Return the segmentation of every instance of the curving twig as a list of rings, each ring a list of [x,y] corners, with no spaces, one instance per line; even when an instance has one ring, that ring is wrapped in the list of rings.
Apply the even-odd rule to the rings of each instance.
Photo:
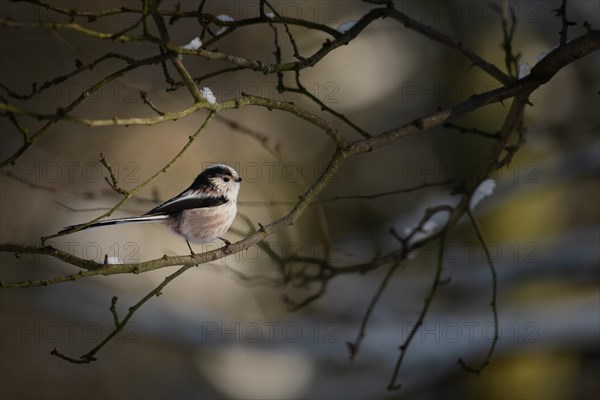
[[[127,324],[140,307],[141,307],[154,296],[158,297],[162,294],[162,290],[172,281],[194,265],[187,265],[180,268],[176,271],[165,278],[161,284],[160,284],[135,304],[129,308],[128,312],[120,322],[115,309],[117,298],[113,296],[110,309],[112,315],[116,326],[99,344],[78,358],[71,357],[59,352],[57,348],[52,349],[51,354],[72,363],[83,364],[88,364],[94,361],[97,361],[96,354],[127,326]]]
[[[479,375],[484,368],[489,365],[497,343],[499,339],[499,324],[497,306],[496,302],[497,296],[497,274],[489,249],[481,231],[471,211],[467,209],[467,214],[476,232],[479,241],[483,249],[490,269],[492,280],[492,284],[491,307],[494,320],[494,336],[489,350],[485,358],[482,362],[479,367],[471,367],[461,358],[458,359],[457,363],[466,371]]]
[[[407,337],[399,348],[400,352],[392,374],[391,380],[387,387],[388,391],[394,391],[400,389],[402,385],[397,383],[397,378],[408,348],[416,333],[419,330],[432,303],[437,290],[441,283],[441,277],[443,270],[444,253],[447,234],[448,234],[445,227],[441,237],[440,237],[436,272],[433,279],[432,284],[425,301],[424,305],[419,314],[414,326]]]

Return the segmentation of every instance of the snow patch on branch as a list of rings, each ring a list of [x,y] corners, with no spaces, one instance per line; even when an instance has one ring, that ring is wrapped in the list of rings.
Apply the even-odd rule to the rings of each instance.
[[[352,29],[357,22],[356,20],[349,20],[351,21],[347,21],[339,25],[336,29],[339,32],[343,34],[344,34],[351,29]]]
[[[491,196],[495,188],[496,184],[493,179],[486,179],[481,182],[471,197],[469,207],[472,211],[485,197]]]
[[[211,89],[207,87],[202,87],[200,93],[205,100],[207,100],[208,103],[212,105],[216,104],[216,98]]]
[[[228,15],[224,14],[219,14],[221,15],[216,16],[217,19],[224,22],[231,22],[235,21],[234,18]],[[230,28],[224,26],[219,29],[216,34],[219,35],[220,35]]]
[[[181,49],[184,49],[192,51],[197,50],[202,46],[202,42],[200,38],[196,37],[193,39],[187,44],[181,47]],[[179,59],[183,59],[182,55],[178,55]]]

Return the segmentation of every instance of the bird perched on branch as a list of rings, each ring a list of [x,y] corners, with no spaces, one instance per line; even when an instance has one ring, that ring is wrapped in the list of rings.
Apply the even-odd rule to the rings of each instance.
[[[81,230],[111,225],[130,223],[153,222],[161,222],[177,233],[184,237],[193,255],[194,253],[189,242],[204,243],[220,239],[230,246],[230,242],[222,237],[232,224],[237,212],[237,199],[242,179],[233,167],[223,164],[215,164],[207,167],[196,177],[191,186],[178,195],[156,207],[141,216],[106,220],[96,222],[78,230]],[[70,233],[86,224],[80,224],[67,227],[58,233]]]

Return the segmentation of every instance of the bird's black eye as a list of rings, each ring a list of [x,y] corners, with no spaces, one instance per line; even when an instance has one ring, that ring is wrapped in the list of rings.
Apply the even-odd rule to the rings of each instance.
[[[223,180],[224,182],[228,182],[229,180],[229,178],[228,177],[224,177]]]

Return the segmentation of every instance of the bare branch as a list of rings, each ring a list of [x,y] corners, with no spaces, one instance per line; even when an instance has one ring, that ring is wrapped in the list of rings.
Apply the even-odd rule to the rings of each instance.
[[[399,348],[400,354],[395,365],[390,382],[387,387],[388,391],[392,391],[400,389],[402,385],[397,384],[397,379],[407,350],[414,336],[421,326],[433,301],[434,297],[441,282],[441,276],[443,269],[444,253],[447,233],[446,226],[440,240],[438,253],[437,266],[432,285],[427,296],[423,307],[414,326],[407,337]]]
[[[471,211],[467,208],[467,214],[476,232],[478,238],[484,251],[490,270],[492,278],[492,294],[491,305],[494,321],[494,336],[489,350],[484,360],[479,367],[474,368],[469,366],[463,361],[462,357],[458,359],[457,363],[465,370],[479,375],[484,368],[489,364],[499,338],[499,327],[498,314],[496,302],[497,296],[497,276],[494,264],[488,247],[480,229]]]
[[[72,102],[68,106],[58,109],[55,114],[42,116],[33,112],[28,112],[10,105],[4,100],[0,98],[0,110],[4,110],[10,112],[16,111],[15,114],[21,114],[35,116],[39,119],[49,120],[47,123],[29,137],[29,141],[25,142],[19,149],[6,159],[0,163],[0,169],[14,163],[29,147],[43,136],[57,121],[68,118],[70,112],[92,94],[107,84],[128,72],[140,67],[144,65],[148,65],[157,63],[164,59],[164,55],[160,55],[138,60],[102,79],[83,92]]]
[[[150,99],[145,91],[140,91],[140,96],[143,102],[147,105],[156,113],[162,116],[166,113],[162,111],[157,108]]]
[[[578,25],[576,23],[567,19],[567,0],[561,0],[561,4],[559,8],[553,10],[556,16],[560,16],[562,27],[560,32],[559,30],[560,40],[560,45],[565,45],[568,41],[568,26]]]
[[[162,294],[162,290],[172,281],[194,265],[187,265],[182,267],[164,279],[163,282],[150,292],[134,305],[130,307],[127,314],[119,324],[118,319],[114,310],[114,306],[116,303],[116,298],[115,296],[111,302],[111,312],[113,315],[116,326],[114,330],[110,333],[96,346],[86,353],[79,357],[78,359],[67,356],[61,353],[56,348],[50,353],[67,361],[75,363],[90,363],[94,361],[97,361],[96,354],[112,340],[117,335],[124,329],[128,322],[138,310],[141,307],[154,296],[158,297]]]
[[[115,325],[115,328],[118,328],[120,324],[120,320],[116,309],[116,305],[119,297],[113,296],[111,300],[111,303],[110,310],[113,316],[113,320]]]
[[[116,192],[123,195],[127,195],[127,191],[119,187],[117,179],[113,169],[111,165],[109,165],[104,156],[101,152],[100,155],[100,162],[107,170],[109,174],[110,179],[110,181],[108,177],[105,177],[105,180],[112,189]]]
[[[407,16],[394,8],[390,8],[390,17],[402,23],[408,28],[420,33],[429,38],[445,45],[452,49],[456,50],[462,54],[475,65],[499,81],[505,84],[509,83],[511,79],[494,65],[486,61],[475,53],[465,47],[461,42],[457,42],[444,34]]]
[[[450,180],[434,183],[429,183],[425,182],[419,185],[412,187],[402,189],[398,189],[374,194],[364,195],[350,195],[346,196],[338,195],[328,199],[315,201],[313,204],[322,204],[336,201],[345,200],[368,200],[400,194],[409,193],[427,188],[445,186],[457,183],[456,181]]]
[[[34,27],[46,29],[59,30],[63,29],[66,30],[71,30],[98,39],[104,39],[117,40],[123,43],[138,41],[145,41],[149,39],[147,36],[132,36],[120,35],[116,37],[113,33],[100,32],[85,28],[78,24],[73,22],[69,23],[43,22],[36,22],[32,23],[28,22],[20,22],[3,19],[0,19],[0,26],[15,28],[30,28]]]
[[[9,96],[15,98],[23,100],[27,100],[51,87],[59,84],[85,71],[94,69],[98,65],[109,59],[119,59],[131,64],[136,63],[133,58],[117,53],[108,53],[103,56],[87,64],[83,64],[78,60],[76,60],[76,69],[69,73],[62,75],[38,85],[37,83],[32,84],[32,89],[30,93],[24,94],[17,93],[5,85],[0,82],[0,88],[6,91]]]
[[[444,128],[448,128],[456,130],[461,134],[467,133],[472,134],[486,138],[491,139],[499,139],[500,135],[498,132],[494,133],[486,132],[479,129],[475,127],[471,128],[467,128],[456,124],[450,123],[444,123],[443,126]]]
[[[359,332],[356,338],[353,342],[347,342],[350,353],[350,361],[352,362],[358,353],[363,340],[366,334],[366,328],[371,315],[375,308],[389,281],[401,263],[398,262],[391,265],[388,271],[384,277],[376,292],[368,306],[360,325]]]

